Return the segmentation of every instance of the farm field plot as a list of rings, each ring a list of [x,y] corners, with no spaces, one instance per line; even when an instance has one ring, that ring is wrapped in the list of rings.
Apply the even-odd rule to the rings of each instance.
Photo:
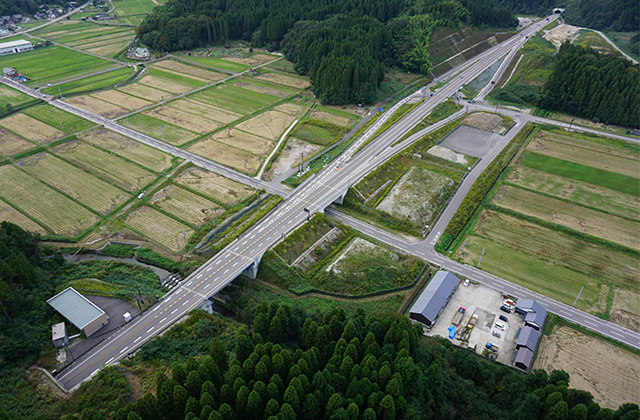
[[[188,188],[210,197],[218,201],[227,205],[232,206],[242,201],[255,193],[254,189],[214,173],[198,168],[192,167],[182,172],[174,181]]]
[[[584,390],[592,394],[596,403],[603,407],[616,409],[622,404],[631,401],[636,402],[640,400],[640,389],[637,385],[640,381],[640,357],[597,338],[575,330],[567,326],[556,324],[550,336],[543,336],[532,369],[544,369],[548,371],[560,369],[570,374],[571,380],[571,388]]]
[[[150,201],[150,203],[192,225],[198,227],[212,220],[211,210],[215,211],[221,208],[219,205],[201,196],[175,185],[168,185],[161,190],[154,194]]]
[[[274,110],[270,110],[237,125],[235,127],[253,134],[268,138],[272,140],[277,140],[281,135],[291,124],[294,121],[294,117]]]
[[[228,84],[212,87],[189,96],[190,98],[198,101],[203,102],[244,115],[252,113],[271,104],[281,99],[273,96],[255,92],[237,87]]]
[[[131,128],[139,131],[157,139],[162,140],[168,143],[176,145],[181,145],[197,137],[197,133],[182,128],[145,114],[137,114],[127,118],[128,119],[126,123]]]
[[[230,111],[215,107],[195,100],[182,98],[178,100],[167,103],[166,106],[171,108],[180,110],[196,116],[225,124],[231,123],[241,117],[241,114],[234,113]]]
[[[202,134],[213,131],[222,126],[222,124],[173,108],[162,106],[144,112],[144,114],[153,117],[182,128]]]
[[[494,196],[493,203],[497,206],[513,210],[519,213],[534,217],[567,227],[573,230],[581,232],[635,249],[640,249],[640,224],[604,213],[579,206],[515,187],[509,186],[502,186]]]
[[[179,61],[170,59],[171,60],[164,60],[153,64],[153,67],[159,68],[165,72],[178,75],[185,75],[192,79],[208,83],[223,79],[228,76],[227,75],[210,70],[205,69],[205,68],[187,64]]]
[[[0,127],[0,156],[9,156],[17,154],[31,149],[38,146],[34,143],[30,142],[6,129]]]
[[[96,124],[70,113],[61,110],[50,105],[42,105],[40,106],[31,107],[23,111],[23,113],[44,123],[66,133],[71,134],[79,132],[94,126]]]
[[[462,124],[463,124],[483,130],[493,132],[497,130],[500,125],[503,121],[503,118],[497,115],[492,114],[483,112],[477,112],[468,115],[462,120]]]
[[[43,235],[44,235],[48,232],[41,226],[0,199],[0,221],[6,221],[14,224],[19,226],[25,230]]]
[[[10,105],[14,108],[20,106],[21,104],[29,102],[33,100],[33,98],[25,94],[20,91],[3,84],[0,84],[0,110],[6,110],[7,105]]]
[[[283,86],[279,86],[268,83],[257,81],[256,79],[243,77],[244,78],[235,79],[236,81],[232,82],[233,85],[239,87],[256,92],[263,93],[269,95],[275,96],[281,98],[286,98],[291,96],[299,92],[299,90],[293,89],[288,88]]]
[[[4,56],[0,58],[0,67],[12,67],[32,80],[26,83],[29,85],[35,85],[37,80],[39,85],[43,86],[47,83],[54,83],[64,81],[82,74],[83,71],[87,74],[120,66],[109,61],[62,47],[54,46],[50,46],[35,50],[21,53]]]
[[[171,98],[175,94],[147,86],[138,82],[132,83],[117,89],[119,91],[123,93],[138,97],[155,103],[161,101]]]
[[[73,93],[79,93],[113,86],[116,84],[121,83],[129,79],[134,73],[132,69],[127,67],[121,67],[104,73],[61,84],[40,90],[53,96],[59,96],[61,92],[63,96]],[[84,75],[82,73],[77,75],[78,76]]]
[[[310,114],[310,118],[317,119],[332,124],[343,127],[349,127],[355,123],[355,120],[352,115],[345,113],[339,113],[336,111],[327,108],[321,107],[316,107],[312,113]]]
[[[310,143],[326,147],[338,140],[344,132],[344,128],[325,122],[321,122],[322,126],[314,124],[314,120],[307,120],[307,121],[297,126],[293,134],[298,139]]]
[[[304,108],[304,107],[295,103],[289,102],[278,105],[274,109],[276,110],[287,113],[294,116],[299,114]]]
[[[90,227],[99,220],[98,216],[62,194],[13,166],[7,165],[0,167],[0,197],[19,208],[34,219],[46,226],[56,234],[67,236],[75,236]]]
[[[41,145],[44,145],[58,139],[65,137],[66,133],[39,121],[23,113],[17,113],[0,120],[0,126],[1,126],[14,132],[25,138]]]
[[[612,321],[624,326],[637,332],[640,332],[640,294],[637,292],[638,288],[636,287],[635,291],[616,289],[613,292],[613,298],[609,312],[609,317]]]
[[[148,101],[129,95],[123,93],[116,90],[107,90],[105,91],[97,92],[90,95],[92,98],[96,98],[100,100],[108,102],[117,106],[125,108],[129,110],[135,110],[149,106],[153,104],[153,102]]]
[[[20,160],[17,165],[46,183],[63,192],[70,197],[89,207],[100,214],[106,214],[131,197],[131,195],[112,185],[48,153],[44,152]]]
[[[453,180],[442,175],[414,166],[407,171],[378,205],[377,209],[390,214],[396,218],[410,222],[415,225],[420,226],[431,223],[433,219],[455,188],[455,184]]]
[[[139,233],[165,248],[173,252],[178,252],[185,247],[185,237],[187,242],[193,233],[193,231],[188,225],[181,223],[170,217],[152,208],[145,206],[132,211],[125,220],[126,224]],[[183,238],[183,231],[185,236]]]
[[[78,141],[72,141],[53,148],[53,152],[64,159],[70,161],[76,165],[85,169],[101,178],[119,186],[130,192],[134,192],[139,190],[153,180],[156,176],[152,173],[138,166],[112,154],[101,150],[88,144],[82,143]]]
[[[166,3],[167,0],[112,0],[112,3],[115,8],[115,12],[119,15],[131,15],[144,14],[149,13],[152,9],[158,5]]]
[[[279,58],[278,56],[269,55],[257,53],[245,58],[241,57],[226,57],[221,60],[229,62],[240,63],[252,67],[271,61],[273,61]]]
[[[238,148],[227,145],[213,140],[210,138],[201,141],[187,148],[188,151],[195,153],[201,156],[215,161],[249,175],[255,173],[259,168],[262,161],[261,157]]]
[[[147,75],[138,81],[140,84],[165,91],[169,92],[173,94],[180,94],[188,92],[196,87],[189,85],[174,81],[170,79],[153,75]]]
[[[100,127],[94,129],[80,134],[79,137],[86,142],[120,156],[152,170],[156,172],[162,172],[171,167],[172,161],[172,156],[156,149],[133,140],[114,132]]]
[[[214,140],[260,156],[266,156],[272,149],[275,145],[275,143],[264,138],[256,136],[252,134],[232,128],[228,128],[214,134],[204,141]],[[210,154],[211,158],[215,160],[217,158],[214,154]]]
[[[222,58],[212,57],[193,56],[189,56],[183,55],[184,59],[197,63],[232,72],[239,73],[250,69],[252,66],[250,65],[238,63],[226,60]]]
[[[580,205],[594,207],[608,213],[630,219],[640,220],[640,214],[638,210],[639,199],[631,195],[587,183],[566,178],[560,176],[526,167],[516,166],[506,179],[507,183],[574,202]]]
[[[266,80],[275,83],[300,89],[306,89],[310,84],[308,78],[298,77],[277,72],[271,72],[265,73],[257,77],[259,79]]]
[[[86,95],[84,96],[78,96],[66,98],[65,101],[84,110],[89,111],[110,119],[126,114],[128,110],[108,102],[92,97]]]

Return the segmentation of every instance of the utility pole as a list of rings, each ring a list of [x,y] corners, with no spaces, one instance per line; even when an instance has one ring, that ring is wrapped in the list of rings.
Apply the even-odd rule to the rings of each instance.
[[[483,248],[482,252],[477,265],[477,268],[479,268],[480,263],[483,256],[485,252],[485,249]]]
[[[214,228],[216,225],[215,216],[214,209],[210,209],[212,215],[213,223]]]
[[[205,152],[206,159],[208,159],[207,143],[206,139],[203,144],[204,144]]]
[[[186,231],[182,231],[182,233],[184,241],[184,245],[186,248],[187,244],[186,235]]]
[[[60,99],[62,100],[63,98],[61,93],[60,86],[58,86],[59,90]]]
[[[311,221],[310,220],[310,210],[306,207],[305,206],[304,210],[307,214],[307,222]]]
[[[244,169],[246,173],[248,173],[247,168],[247,160],[245,157],[244,162]]]
[[[573,122],[576,118],[575,116],[571,121],[569,125],[568,131],[571,131],[571,127]]]
[[[162,125],[159,125],[161,133],[162,140],[164,143],[164,138],[163,134]]]

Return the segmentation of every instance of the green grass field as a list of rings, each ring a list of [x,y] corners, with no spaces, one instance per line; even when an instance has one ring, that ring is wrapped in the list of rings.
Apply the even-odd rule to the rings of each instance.
[[[301,140],[326,147],[333,143],[340,138],[343,131],[340,127],[328,123],[324,123],[323,126],[320,126],[307,122],[298,127],[294,134],[295,137]]]
[[[56,96],[62,93],[63,96],[73,93],[90,91],[96,89],[105,88],[125,81],[133,75],[133,71],[131,68],[125,67],[101,74],[66,83],[53,87],[42,89],[43,92]]]
[[[251,68],[251,66],[221,59],[221,58],[212,57],[192,56],[185,55],[181,55],[187,60],[213,67],[238,73],[247,70]]]
[[[590,47],[594,49],[599,52],[609,54],[615,56],[621,57],[622,56],[619,51],[612,46],[597,33],[589,30],[581,30],[578,37],[573,43],[583,47]]]
[[[273,96],[251,91],[227,84],[219,86],[216,86],[197,93],[191,96],[191,98],[203,102],[225,109],[245,115],[249,114],[274,103],[280,99]]]
[[[19,91],[3,84],[0,84],[0,113],[6,111],[8,105],[14,108],[18,107],[23,104],[32,101],[34,98]]]
[[[152,67],[148,70],[148,74],[160,77],[191,86],[195,89],[195,88],[202,87],[208,83],[203,81],[193,79],[183,75],[179,75],[172,73],[170,73],[154,67]]]
[[[71,134],[79,132],[94,126],[95,124],[89,121],[67,112],[58,109],[50,105],[43,105],[29,108],[23,111],[26,114],[65,133]]]
[[[176,126],[147,115],[139,113],[128,118],[128,123],[130,128],[138,130],[155,138],[178,146],[196,138],[198,134]]]
[[[167,0],[112,0],[112,3],[115,8],[114,13],[125,15],[144,14],[151,12],[152,9],[158,5],[166,3]]]

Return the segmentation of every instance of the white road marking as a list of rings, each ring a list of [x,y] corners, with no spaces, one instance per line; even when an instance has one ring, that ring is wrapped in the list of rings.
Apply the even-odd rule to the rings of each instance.
[[[91,377],[95,375],[95,374],[99,372],[99,369],[97,369],[89,376]]]
[[[234,251],[234,252],[238,250],[239,248],[239,246],[235,248]]]
[[[195,278],[198,279],[202,277],[202,274],[200,274]],[[208,271],[212,268],[210,268],[206,271]]]
[[[247,243],[246,239],[241,245],[245,245]]]
[[[234,263],[232,267],[234,267],[239,263],[237,262],[235,263]]]
[[[192,281],[190,281],[190,282],[185,285],[188,286],[194,282]]]
[[[120,351],[120,355],[121,354],[127,350],[128,348],[128,346],[124,348]]]
[[[206,284],[203,289],[205,289],[209,287],[210,285],[211,284]]]
[[[148,333],[152,331],[155,327],[151,327],[147,332]]]
[[[175,313],[178,309],[177,308],[175,309],[171,312],[171,315]]]
[[[163,318],[163,319],[158,322],[161,323],[166,320],[166,317]]]
[[[216,262],[216,266],[218,263],[219,265],[221,261],[220,260]]]
[[[143,337],[141,336],[139,337],[138,338],[134,340],[134,344],[135,343],[141,339]]]
[[[255,234],[251,236],[250,239],[253,239],[256,235]]]
[[[109,364],[110,362],[114,360],[114,357],[110,358],[105,364]]]
[[[228,268],[223,274],[226,274],[229,270]]]
[[[187,301],[185,301],[182,305],[182,306],[186,305],[189,301],[188,299]]]

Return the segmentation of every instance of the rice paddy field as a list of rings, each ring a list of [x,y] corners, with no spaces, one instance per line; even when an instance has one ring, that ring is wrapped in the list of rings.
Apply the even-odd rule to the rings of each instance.
[[[114,13],[118,15],[118,23],[127,23],[136,26],[140,24],[145,16],[155,7],[166,2],[166,0],[112,0],[111,3],[114,7]]]
[[[0,126],[17,134],[24,138],[40,145],[44,145],[56,140],[60,139],[66,136],[66,133],[25,114],[26,113],[16,113],[18,114],[13,114],[0,120]]]
[[[640,283],[640,216],[637,209],[640,201],[640,146],[565,131],[537,129],[532,135],[525,148],[504,173],[488,195],[476,216],[466,228],[466,236],[457,243],[465,245],[454,251],[454,256],[470,264],[476,265],[483,250],[482,269],[568,304],[572,304],[583,286],[584,288],[575,306],[635,330],[640,331],[640,309],[628,296],[636,296]]]
[[[28,141],[20,136],[4,128],[0,127],[0,137],[2,140],[0,143],[0,156],[4,156],[6,157],[18,154],[34,148],[39,146],[37,144],[32,142]]]
[[[161,190],[154,194],[149,203],[168,213],[172,214],[191,225],[198,227],[212,220],[214,214],[219,214],[220,206],[214,202],[176,185],[168,185]]]
[[[150,207],[143,206],[130,213],[125,220],[125,224],[138,233],[150,239],[161,246],[173,252],[178,252],[185,248],[186,243],[194,232],[189,226],[178,221]]]
[[[146,134],[159,140],[178,146],[196,138],[198,133],[182,128],[146,114],[137,114],[127,118],[126,125],[131,128]]]
[[[210,197],[216,201],[228,206],[232,206],[244,200],[256,192],[254,189],[214,173],[195,167],[191,167],[184,171],[175,178],[176,183],[202,195]]]
[[[33,98],[23,93],[4,84],[0,84],[0,109],[3,113],[7,108],[8,105],[14,108],[18,107],[23,104],[30,102],[34,99]]]
[[[238,114],[245,115],[253,113],[280,100],[278,97],[252,91],[228,84],[225,84],[212,87],[189,96],[191,99],[231,111]]]
[[[66,112],[47,104],[31,107],[23,111],[23,113],[35,119],[67,134],[74,134],[92,127],[96,124],[70,113]]]
[[[74,80],[44,89],[42,91],[54,96],[58,96],[61,94],[64,96],[74,93],[84,92],[116,85],[116,84],[124,82],[134,75],[134,70],[128,67],[122,67],[113,69],[107,72],[83,78],[78,80]],[[84,75],[82,73],[77,75],[78,76]],[[88,74],[86,71],[84,74]]]

